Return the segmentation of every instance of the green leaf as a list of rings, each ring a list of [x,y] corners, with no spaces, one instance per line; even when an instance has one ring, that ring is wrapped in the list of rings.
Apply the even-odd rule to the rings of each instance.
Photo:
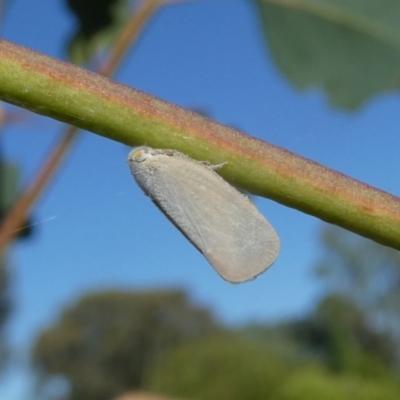
[[[298,88],[321,87],[326,91],[332,105],[343,108],[352,109],[359,107],[369,98],[380,93],[397,90],[400,85],[400,1],[391,0],[256,0],[259,8],[266,37],[273,55],[281,70]]]

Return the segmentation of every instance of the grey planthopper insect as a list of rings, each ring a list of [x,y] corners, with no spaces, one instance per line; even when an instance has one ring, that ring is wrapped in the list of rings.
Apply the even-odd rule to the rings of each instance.
[[[166,216],[205,257],[222,278],[233,283],[239,283],[253,279],[271,266],[279,253],[280,245],[279,237],[269,222],[263,217],[249,198],[237,190],[220,177],[214,170],[221,166],[211,166],[206,163],[197,161],[175,150],[155,149],[143,146],[133,149],[128,156],[128,161],[133,177],[144,192]]]

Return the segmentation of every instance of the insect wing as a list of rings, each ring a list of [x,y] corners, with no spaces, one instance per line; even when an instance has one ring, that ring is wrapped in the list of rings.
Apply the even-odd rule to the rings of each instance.
[[[134,176],[144,191],[170,220],[185,236],[207,259],[217,272],[226,280],[234,283],[243,282],[254,278],[270,266],[274,261],[279,251],[279,239],[274,229],[249,199],[226,182],[209,167],[176,152],[174,156],[169,155],[157,154],[132,168]]]

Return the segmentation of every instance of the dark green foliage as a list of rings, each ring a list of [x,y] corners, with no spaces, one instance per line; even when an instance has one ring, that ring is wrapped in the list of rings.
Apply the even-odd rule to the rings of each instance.
[[[127,15],[129,15],[129,2],[126,0],[66,0],[66,4],[78,21],[78,26],[68,44],[68,51],[70,60],[81,65],[89,62],[94,51],[103,49],[112,43]]]
[[[42,375],[42,385],[53,376],[64,376],[70,384],[70,395],[65,398],[77,400],[107,399],[130,390],[142,387],[144,377],[166,351],[180,344],[212,334],[221,330],[208,311],[190,304],[185,294],[179,291],[172,292],[160,291],[141,293],[112,291],[87,295],[64,312],[59,321],[40,335],[34,347],[32,357],[37,370]]]
[[[78,33],[84,37],[89,38],[103,29],[112,24],[113,20],[113,9],[119,0],[67,0],[66,2],[69,8],[75,15],[79,23]]]

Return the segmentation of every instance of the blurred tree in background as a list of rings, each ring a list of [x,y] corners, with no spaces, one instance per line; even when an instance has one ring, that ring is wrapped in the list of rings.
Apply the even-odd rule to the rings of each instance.
[[[322,256],[315,269],[317,274],[323,281],[324,293],[311,314],[303,319],[285,322],[272,327],[259,325],[246,327],[245,333],[251,337],[262,341],[275,343],[275,347],[290,349],[290,354],[296,354],[299,359],[321,363],[330,370],[337,373],[350,373],[362,376],[377,376],[395,371],[399,365],[398,347],[400,343],[399,327],[400,317],[400,253],[339,228],[326,224],[321,234]],[[288,352],[282,351],[281,355],[286,356]]]
[[[215,400],[270,399],[276,399],[280,389],[289,373],[290,369],[283,361],[277,357],[274,350],[236,334],[230,333],[183,345],[169,353],[148,376],[146,386],[148,390],[182,398],[188,398]]]
[[[65,311],[57,322],[39,336],[32,353],[33,362],[40,377],[39,387],[45,387],[53,377],[65,377],[69,386],[68,394],[65,398],[77,400],[95,400],[109,399],[127,391],[142,387],[145,375],[153,368],[155,364],[167,351],[183,343],[208,336],[222,330],[209,311],[191,304],[185,294],[180,291],[159,291],[140,293],[111,291],[87,295]]]
[[[305,318],[281,323],[273,326],[265,325],[251,325],[242,330],[245,335],[275,349],[281,359],[298,364],[319,366],[334,373],[359,375],[363,377],[370,377],[385,376],[392,373],[396,366],[396,347],[388,334],[374,330],[367,324],[365,314],[348,299],[332,295],[322,299],[315,311]]]
[[[313,399],[336,400],[350,399],[353,400],[395,400],[400,398],[400,386],[394,379],[364,379],[356,376],[343,374],[334,374],[327,372],[322,369],[308,368],[302,368],[293,373],[285,383],[276,399],[279,400],[308,400]]]
[[[384,366],[379,358],[370,356],[370,352],[361,350],[353,343],[349,343],[348,338],[352,332],[345,329],[343,322],[339,321],[336,327],[332,319],[333,332],[326,331],[333,336],[332,342],[339,341],[342,349],[338,352],[349,351],[341,365],[356,363],[357,368],[337,370],[336,366],[332,369],[330,359],[325,362],[319,357],[310,357],[310,350],[304,355],[305,340],[298,336],[296,323],[269,327],[249,327],[242,332],[246,337],[235,334],[215,337],[181,346],[171,351],[149,374],[145,387],[149,390],[178,398],[212,400],[237,400],[241,399],[262,400],[266,399],[283,400],[303,400],[316,399],[341,400],[349,398],[353,400],[395,400],[400,398],[400,384],[394,375]],[[330,358],[337,358],[332,349]],[[344,329],[339,334],[337,327]],[[326,350],[331,346],[325,345]]]
[[[378,244],[337,227],[328,226],[321,232],[324,254],[317,266],[317,274],[324,281],[326,293],[340,296],[353,304],[364,314],[365,322],[371,329],[389,335],[396,345],[395,349],[399,350],[400,340],[400,252]],[[394,353],[398,364],[400,361],[400,354],[398,350]]]
[[[355,305],[350,299],[338,296],[332,295],[323,299],[313,314],[304,320],[289,323],[293,337],[308,354],[312,355],[332,371],[342,373],[350,373],[365,376],[375,376],[388,374],[395,365],[395,346],[388,334],[374,330],[367,322],[366,314]]]

